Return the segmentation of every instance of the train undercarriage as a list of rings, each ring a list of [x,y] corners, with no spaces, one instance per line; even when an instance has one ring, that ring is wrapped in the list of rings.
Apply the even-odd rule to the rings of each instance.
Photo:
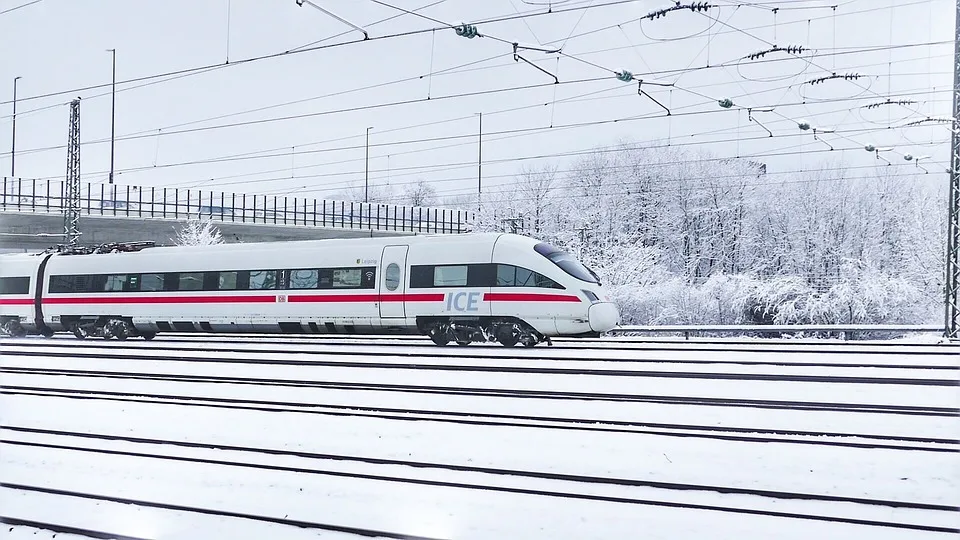
[[[100,316],[95,318],[65,317],[61,320],[61,324],[71,332],[79,339],[84,339],[88,337],[98,337],[104,339],[115,338],[119,340],[125,340],[129,337],[141,337],[146,340],[151,340],[156,336],[156,332],[140,331],[135,327],[130,319],[119,317]]]
[[[544,342],[552,346],[551,338],[539,332],[521,319],[510,317],[417,317],[417,332],[429,338],[437,345],[443,346],[453,343],[464,347],[472,343],[485,343],[496,342],[507,347],[519,346],[532,347]],[[60,322],[64,329],[72,333],[77,339],[95,338],[125,340],[129,338],[141,337],[146,340],[151,340],[158,334],[153,331],[138,330],[130,318],[117,316],[71,316],[62,318]],[[0,320],[0,334],[16,337],[22,337],[29,334],[16,317]],[[45,325],[38,333],[50,338],[55,332]]]
[[[429,317],[418,317],[417,324],[420,333],[427,336],[436,344],[442,346],[454,342],[461,346],[465,346],[475,342],[498,342],[505,347],[512,347],[518,344],[528,347],[532,347],[545,341],[551,347],[552,342],[549,336],[544,335],[522,320],[510,317],[485,317],[463,318]]]

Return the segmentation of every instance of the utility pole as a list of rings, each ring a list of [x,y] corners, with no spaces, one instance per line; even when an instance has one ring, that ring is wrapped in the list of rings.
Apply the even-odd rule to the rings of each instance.
[[[63,207],[63,216],[64,234],[67,245],[76,246],[80,235],[79,222],[81,205],[80,200],[80,98],[73,100],[70,104],[70,114],[67,151],[67,160],[65,190],[65,199]]]
[[[478,214],[481,210],[482,202],[482,112],[479,112],[479,119],[478,142]]]
[[[115,115],[116,71],[116,50],[111,48],[108,52],[112,52],[113,57],[112,66],[112,100],[111,123],[111,154],[110,161],[109,184],[114,184],[114,155],[115,133]]]
[[[372,126],[366,128],[366,142],[365,149],[366,147],[365,168],[365,179],[364,202],[367,203],[368,201],[368,193],[369,171],[369,132]]]
[[[13,108],[12,131],[11,164],[11,178],[15,178],[15,163],[16,119],[17,88],[17,80],[22,77],[18,76],[13,79]]]
[[[960,338],[960,136],[957,131],[960,126],[960,38],[960,11],[960,2],[956,7],[953,106],[953,117],[951,149],[951,165],[949,173],[947,239],[945,287],[945,337],[952,339]]]

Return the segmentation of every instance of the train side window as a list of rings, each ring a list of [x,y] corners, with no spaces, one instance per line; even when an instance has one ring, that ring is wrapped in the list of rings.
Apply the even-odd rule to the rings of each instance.
[[[524,287],[547,288],[565,289],[566,288],[551,279],[536,272],[520,267],[510,265],[498,264],[497,269],[496,287]]]
[[[29,289],[30,277],[21,277],[4,277],[0,278],[0,294],[29,294]]]
[[[496,286],[501,287],[511,287],[516,285],[516,266],[500,264],[497,267]]]
[[[547,288],[564,289],[566,288],[549,278],[538,273],[534,273],[535,287],[542,288]]]
[[[107,290],[106,287],[107,275],[79,275],[74,277],[74,292],[86,292],[90,293],[95,292],[101,292]]]
[[[235,271],[220,271],[218,277],[218,290],[237,290],[238,274],[239,272]]]
[[[164,290],[164,274],[142,274],[140,281],[140,291],[149,292],[160,291]]]
[[[249,289],[253,290],[276,289],[278,284],[277,274],[278,272],[274,270],[266,271],[250,271],[249,276]]]
[[[289,289],[314,289],[318,287],[319,279],[319,271],[316,269],[302,269],[289,271]]]
[[[362,274],[362,270],[359,268],[350,268],[346,269],[333,269],[333,288],[359,288],[361,284]]]
[[[183,272],[179,274],[178,285],[179,285],[178,290],[182,291],[189,290],[203,290],[203,284],[204,272]]]
[[[428,288],[433,287],[434,266],[430,265],[417,265],[410,268],[410,288]]]
[[[534,272],[524,268],[517,267],[516,272],[516,280],[515,285],[519,287],[535,287]]]
[[[471,264],[468,266],[467,281],[467,287],[489,287],[496,282],[496,265],[490,264]]]
[[[164,291],[172,292],[178,290],[179,282],[179,273],[165,273],[164,276]]]
[[[467,286],[467,265],[457,265],[455,266],[436,266],[434,269],[434,276],[433,285],[436,287],[444,287]]]
[[[72,292],[73,281],[72,276],[54,275],[50,277],[48,289],[48,293],[67,293]]]

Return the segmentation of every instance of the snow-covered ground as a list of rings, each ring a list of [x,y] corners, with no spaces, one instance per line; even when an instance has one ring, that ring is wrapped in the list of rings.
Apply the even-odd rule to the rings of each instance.
[[[957,507],[960,503],[960,460],[956,445],[914,445],[951,451],[877,449],[706,438],[712,426],[890,436],[888,441],[832,436],[821,440],[894,443],[905,437],[957,439],[960,416],[798,410],[621,401],[478,396],[260,385],[58,376],[3,372],[0,402],[0,482],[175,505],[434,538],[670,538],[929,538],[951,534],[804,518],[825,517],[954,528],[960,524],[958,512],[823,500],[816,497],[845,497]],[[0,340],[0,368],[27,367],[323,381],[672,396],[887,404],[958,409],[958,386],[936,386],[668,378],[326,366],[167,362],[149,358],[161,354],[203,357],[191,351],[163,351],[168,344],[204,349],[196,340],[157,341],[81,343],[94,358],[17,355],[26,350],[49,355],[63,348],[17,346],[14,340]],[[768,352],[706,352],[691,350],[632,351],[511,350],[519,359],[497,359],[503,348],[424,348],[399,344],[381,347],[372,341],[349,345],[281,339],[230,341],[229,349],[266,348],[271,352],[206,352],[215,357],[465,365],[631,369],[682,374],[692,372],[958,379],[957,370],[669,363],[655,360],[754,361],[778,355]],[[354,534],[5,487],[0,489],[0,515],[142,538],[359,538]],[[860,354],[779,355],[792,362],[957,365],[957,348],[943,348],[943,356]],[[550,421],[524,427],[458,423],[445,413],[473,414],[478,420],[505,414],[593,421],[579,429],[552,429]],[[687,436],[590,430],[612,421],[693,426]],[[288,405],[261,405],[259,410],[213,406],[212,398],[282,402]],[[4,538],[50,538],[54,534],[19,525],[0,530]],[[185,399],[142,398],[143,402],[111,400],[94,392],[178,396]],[[813,500],[731,493],[731,489],[807,494]],[[110,359],[130,346],[142,347],[142,359]],[[390,418],[369,413],[372,408],[419,411]],[[51,395],[27,395],[30,387],[65,391]],[[476,358],[441,358],[447,350],[456,355],[477,354]]]

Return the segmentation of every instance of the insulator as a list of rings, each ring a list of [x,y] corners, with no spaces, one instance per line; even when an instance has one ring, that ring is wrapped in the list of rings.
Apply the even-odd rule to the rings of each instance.
[[[874,145],[870,144],[869,144],[865,146],[865,150],[869,152],[872,152],[876,150],[876,148]]]
[[[804,130],[809,130],[811,126],[808,122],[804,121],[800,121],[798,124],[799,129]]]
[[[471,39],[479,35],[477,28],[473,25],[463,24],[454,28],[457,34],[457,35]]]
[[[634,77],[632,73],[626,70],[622,70],[624,71],[616,73],[616,78],[623,82],[628,82],[634,79]]]
[[[734,104],[732,100],[728,98],[724,98],[724,99],[718,101],[719,106],[723,108],[731,108]]]
[[[908,153],[909,154],[905,154],[903,157],[905,161],[911,161],[913,160],[913,156],[912,155]]]

